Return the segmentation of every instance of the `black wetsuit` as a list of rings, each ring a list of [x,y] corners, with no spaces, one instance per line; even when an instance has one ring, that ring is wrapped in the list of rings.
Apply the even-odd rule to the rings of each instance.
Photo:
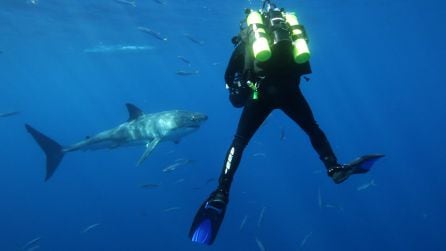
[[[259,98],[256,100],[249,98],[245,103],[235,136],[226,156],[219,182],[219,189],[223,190],[225,193],[229,193],[230,186],[234,175],[240,162],[244,149],[256,131],[271,112],[275,109],[280,109],[301,127],[309,137],[312,145],[327,168],[338,165],[335,155],[325,135],[316,122],[310,107],[304,97],[299,87],[300,77],[311,72],[309,63],[299,65],[294,63],[291,51],[282,54],[278,53],[270,59],[266,63],[253,62],[253,67],[246,73],[246,66],[252,64],[252,62],[247,62],[251,56],[242,42],[237,46],[232,55],[225,73],[225,80],[231,89],[235,87],[231,85],[235,78],[240,78],[244,81],[249,80],[260,82],[259,87]],[[245,68],[244,73],[239,70]]]
[[[380,154],[365,155],[349,163],[340,165],[325,135],[315,120],[312,112],[299,87],[301,76],[312,72],[309,62],[300,64],[294,63],[292,39],[305,38],[305,34],[290,34],[290,28],[304,29],[300,26],[290,26],[285,24],[282,14],[283,10],[278,9],[268,1],[264,1],[268,6],[266,16],[267,26],[257,23],[257,16],[248,22],[248,26],[232,39],[233,43],[237,45],[231,57],[225,73],[225,81],[229,89],[231,103],[236,107],[244,107],[242,112],[234,139],[227,152],[219,181],[219,185],[200,206],[193,220],[189,233],[189,238],[194,242],[210,245],[214,242],[224,217],[229,199],[229,193],[232,181],[241,160],[243,152],[252,137],[270,113],[276,109],[280,109],[301,127],[308,136],[312,145],[327,169],[327,173],[337,185],[342,183],[353,174],[367,173],[374,161],[384,156]],[[271,49],[271,57],[263,62],[259,62],[254,58],[251,46],[265,36],[262,30],[266,27],[269,34],[268,44]],[[263,54],[259,59],[263,59],[268,54]],[[259,43],[255,48],[262,48]]]

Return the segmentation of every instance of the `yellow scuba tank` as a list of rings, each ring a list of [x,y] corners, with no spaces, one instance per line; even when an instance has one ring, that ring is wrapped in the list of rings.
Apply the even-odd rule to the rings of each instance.
[[[261,14],[259,12],[251,10],[247,10],[249,13],[247,17],[247,26],[249,27],[250,31],[249,39],[252,46],[253,53],[256,60],[263,62],[267,61],[271,56],[271,51],[267,37],[267,35]]]
[[[310,56],[310,52],[307,43],[303,29],[303,28],[299,23],[295,14],[293,13],[285,13],[285,17],[287,22],[290,26],[292,34],[293,42],[293,57],[295,62],[299,64],[305,63],[309,60]]]

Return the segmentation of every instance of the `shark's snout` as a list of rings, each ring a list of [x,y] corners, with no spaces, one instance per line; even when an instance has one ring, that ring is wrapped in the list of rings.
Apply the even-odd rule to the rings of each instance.
[[[179,111],[174,119],[175,119],[175,123],[172,125],[174,125],[179,128],[199,128],[208,118],[209,117],[205,114],[197,112]]]
[[[199,113],[194,113],[190,118],[189,126],[187,127],[195,128],[199,128],[203,122],[205,122],[208,118],[209,117],[205,114]]]
[[[192,116],[192,121],[199,122],[203,122],[207,120],[208,118],[209,117],[205,114],[197,113]]]

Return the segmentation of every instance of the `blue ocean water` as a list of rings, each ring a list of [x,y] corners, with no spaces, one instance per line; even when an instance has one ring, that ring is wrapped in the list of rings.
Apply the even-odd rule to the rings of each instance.
[[[339,159],[345,163],[365,153],[383,153],[387,156],[378,162],[370,173],[353,177],[341,185],[335,185],[327,176],[306,135],[280,111],[274,112],[254,137],[247,149],[233,184],[228,210],[214,246],[200,246],[191,242],[187,235],[193,217],[200,204],[215,187],[225,153],[232,139],[241,110],[233,108],[228,101],[223,79],[225,67],[233,48],[229,39],[238,32],[244,8],[260,8],[261,1],[136,0],[136,7],[119,1],[0,0],[0,112],[19,111],[18,115],[0,118],[0,250],[261,250],[258,243],[268,250],[445,250],[446,192],[444,163],[446,135],[446,77],[444,20],[446,3],[438,0],[417,1],[409,0],[382,1],[378,0],[301,1],[277,0],[278,5],[296,12],[309,34],[313,73],[308,82],[302,81],[301,87],[321,127],[327,135]],[[45,155],[22,125],[29,123],[63,144],[71,144],[87,136],[115,126],[127,119],[126,102],[131,102],[148,113],[174,109],[183,109],[206,113],[210,118],[200,130],[186,137],[180,144],[162,143],[140,167],[134,166],[143,151],[142,147],[71,153],[64,159],[53,178],[44,183]],[[161,171],[179,159],[188,159],[191,163],[168,173]],[[162,40],[137,28],[145,27],[159,33]],[[158,184],[158,189],[143,189],[141,184]],[[176,75],[179,70],[199,73],[188,76]],[[138,50],[124,50],[122,46],[138,46]],[[190,65],[180,60],[179,55],[190,61]]]

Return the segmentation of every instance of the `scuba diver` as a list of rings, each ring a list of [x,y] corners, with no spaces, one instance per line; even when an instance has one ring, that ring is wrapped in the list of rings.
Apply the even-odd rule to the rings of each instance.
[[[243,151],[254,134],[271,112],[276,109],[280,109],[297,124],[301,127],[308,136],[313,147],[326,167],[328,176],[337,184],[341,183],[354,174],[360,174],[368,172],[374,162],[385,155],[373,154],[363,156],[347,164],[339,164],[335,155],[324,133],[319,127],[308,104],[299,88],[300,77],[311,72],[311,68],[309,63],[310,53],[307,43],[307,37],[303,26],[298,23],[296,15],[278,8],[268,0],[264,0],[262,9],[258,11],[246,9],[246,26],[241,26],[240,34],[232,39],[235,48],[229,61],[225,74],[225,81],[230,94],[230,100],[234,107],[244,107],[242,112],[234,139],[227,152],[217,188],[201,206],[196,215],[189,232],[190,239],[194,242],[211,245],[215,239],[224,216],[229,199],[229,192],[233,177],[240,163]]]

